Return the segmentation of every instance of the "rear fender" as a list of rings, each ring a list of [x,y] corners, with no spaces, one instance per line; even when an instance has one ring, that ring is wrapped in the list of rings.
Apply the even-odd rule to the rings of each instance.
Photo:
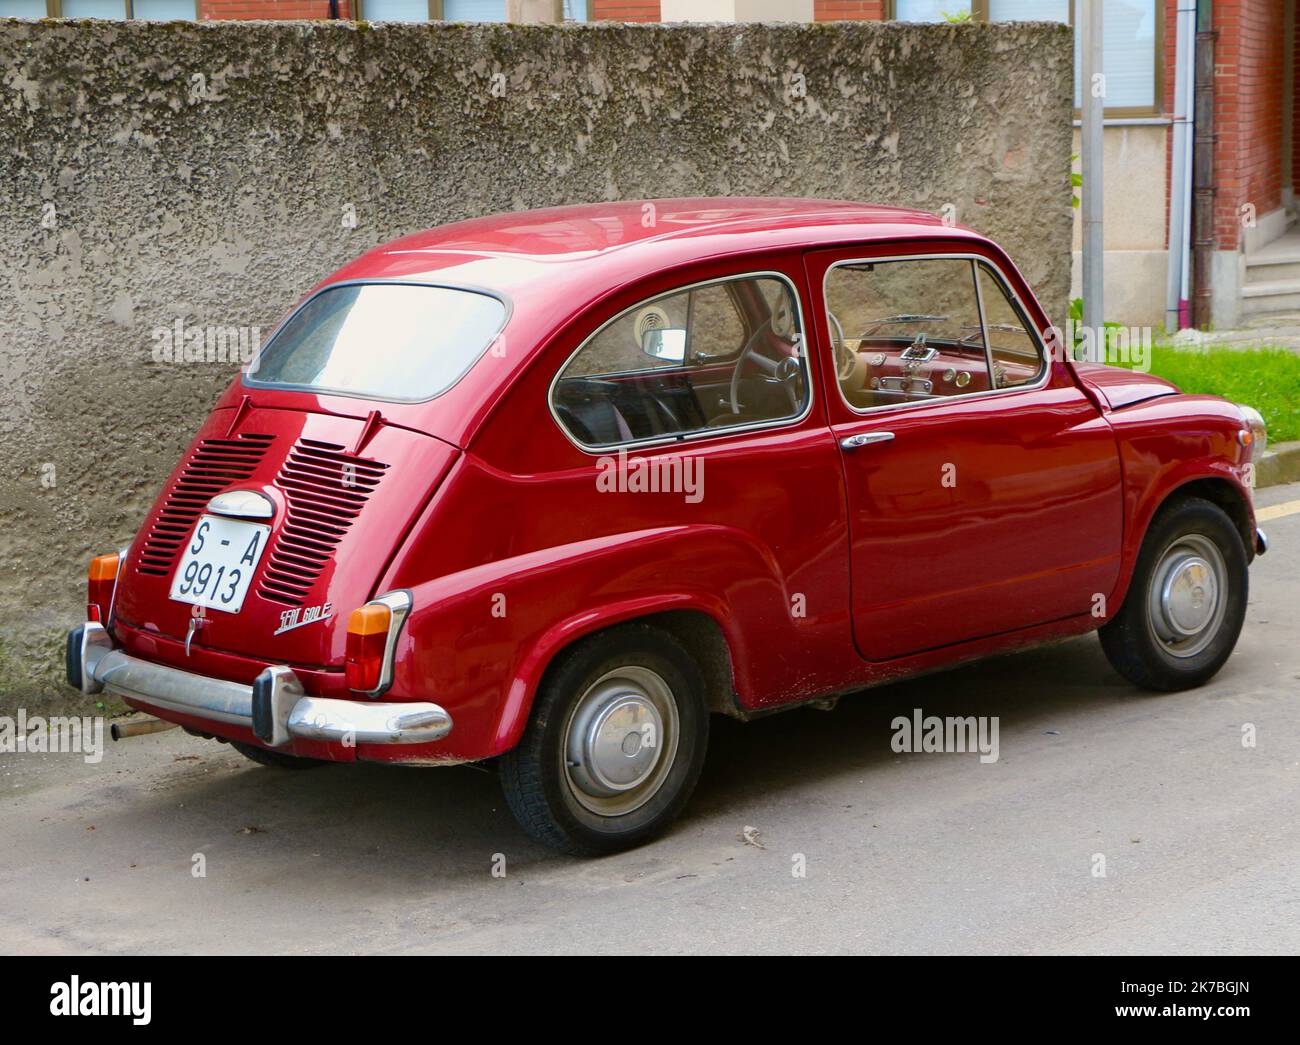
[[[693,610],[706,614],[717,624],[727,644],[734,688],[742,703],[755,686],[752,643],[759,636],[793,631],[786,587],[769,552],[739,530],[714,525],[664,527],[614,535],[541,550],[493,562],[410,587],[414,605],[398,647],[393,691],[436,701],[448,709],[457,725],[438,748],[465,758],[486,758],[514,747],[523,733],[538,684],[555,655],[578,639],[612,625],[666,611]],[[732,607],[743,604],[748,625],[743,628]]]

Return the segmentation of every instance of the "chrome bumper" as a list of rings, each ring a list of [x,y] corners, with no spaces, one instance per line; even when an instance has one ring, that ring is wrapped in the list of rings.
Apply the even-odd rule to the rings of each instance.
[[[170,711],[248,728],[263,742],[277,748],[295,737],[349,744],[416,744],[440,740],[452,731],[452,719],[444,708],[429,702],[377,703],[306,696],[295,673],[285,666],[265,668],[251,686],[203,676],[136,658],[112,647],[111,639],[101,624],[89,622],[69,634],[67,657],[68,682],[88,695],[104,691]]]
[[[1269,546],[1268,538],[1262,529],[1257,528],[1255,534],[1256,554],[1261,556],[1267,553]]]

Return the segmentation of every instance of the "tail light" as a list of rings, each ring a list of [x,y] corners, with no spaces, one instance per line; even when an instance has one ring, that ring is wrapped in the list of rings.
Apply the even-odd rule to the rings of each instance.
[[[348,689],[369,696],[377,696],[391,685],[394,656],[398,634],[409,612],[411,599],[405,591],[388,593],[354,610],[349,617],[345,656],[345,676]]]
[[[95,557],[91,560],[88,572],[88,591],[87,620],[108,625],[120,564],[123,552]]]

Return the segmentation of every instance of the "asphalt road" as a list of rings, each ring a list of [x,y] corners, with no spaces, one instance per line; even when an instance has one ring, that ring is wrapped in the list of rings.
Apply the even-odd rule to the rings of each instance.
[[[1212,685],[1181,695],[1151,696],[1132,689],[1110,670],[1092,636],[847,698],[833,713],[803,710],[746,725],[717,720],[704,777],[688,812],[664,840],[635,852],[586,863],[555,855],[525,840],[505,808],[494,775],[475,768],[403,770],[360,765],[289,774],[256,767],[228,748],[174,731],[111,745],[98,766],[71,754],[0,754],[0,948],[9,953],[481,952],[1300,953],[1300,554],[1299,484],[1260,492],[1260,506],[1289,504],[1289,514],[1265,522],[1274,546],[1254,567],[1248,620],[1237,651]],[[1000,759],[985,765],[973,754],[896,754],[889,723],[917,706],[927,714],[999,716]],[[1254,726],[1255,747],[1242,746],[1245,725]],[[196,853],[205,860],[205,877],[194,876]]]

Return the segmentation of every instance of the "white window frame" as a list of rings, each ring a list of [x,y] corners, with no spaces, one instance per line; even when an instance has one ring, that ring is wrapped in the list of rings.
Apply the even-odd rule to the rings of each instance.
[[[1049,383],[1053,374],[1052,360],[1041,334],[1031,319],[1031,313],[1020,296],[1013,288],[999,265],[984,255],[972,253],[935,253],[876,257],[868,256],[841,259],[828,267],[823,278],[821,306],[829,312],[827,288],[832,273],[839,267],[907,261],[956,260],[985,265],[999,286],[1019,311],[1026,330],[1038,350],[1041,373],[1033,383],[988,389],[984,391],[881,404],[863,408],[854,407],[846,397],[836,369],[832,351],[831,372],[842,403],[855,414],[862,416],[885,411],[923,407],[938,407],[996,396],[1041,389]],[[973,289],[976,294],[985,352],[988,380],[992,381],[993,371],[984,307],[977,280]]]
[[[802,423],[811,413],[815,397],[815,381],[811,360],[811,346],[801,297],[793,280],[788,274],[773,269],[742,272],[681,285],[653,295],[621,310],[594,330],[566,357],[549,384],[547,395],[547,405],[553,421],[564,435],[577,449],[591,456],[604,456],[616,450],[681,444],[707,439],[714,439],[762,430],[786,428]],[[593,340],[618,321],[635,312],[665,298],[719,284],[759,278],[772,278],[786,284],[797,308],[799,338],[807,395],[803,410],[797,415],[717,428],[708,428],[641,439],[591,446],[578,439],[561,420],[556,410],[555,397],[561,379],[572,362]],[[624,371],[618,373],[639,373],[674,370],[674,367],[652,367],[642,371]]]

